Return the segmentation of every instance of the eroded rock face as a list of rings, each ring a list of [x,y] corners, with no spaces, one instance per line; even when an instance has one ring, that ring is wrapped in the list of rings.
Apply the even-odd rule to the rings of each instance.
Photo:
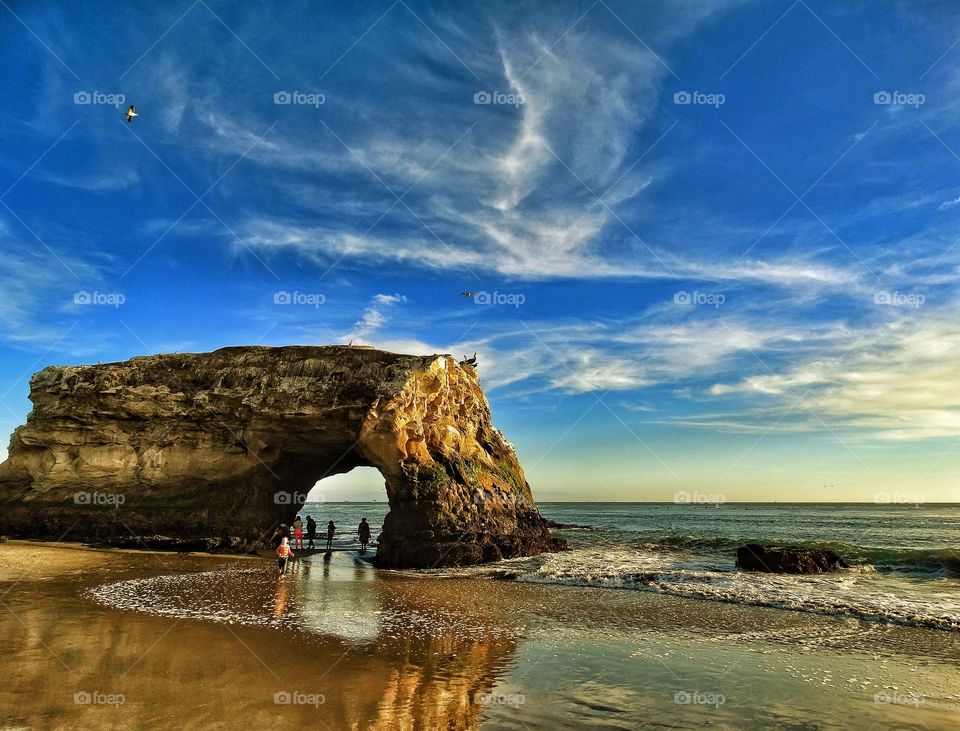
[[[513,448],[492,425],[489,406],[474,371],[446,355],[412,356],[347,346],[227,347],[211,353],[144,356],[120,363],[46,368],[31,378],[32,412],[12,436],[8,459],[0,467],[0,532],[16,536],[79,540],[136,535],[166,535],[183,538],[239,536],[251,544],[261,544],[277,522],[290,522],[317,479],[368,464],[383,473],[390,507],[376,557],[382,565],[423,567],[474,563],[559,549],[539,514]]]

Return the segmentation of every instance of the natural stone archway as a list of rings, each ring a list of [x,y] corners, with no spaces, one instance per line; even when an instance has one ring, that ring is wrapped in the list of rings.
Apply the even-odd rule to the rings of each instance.
[[[164,535],[189,538],[239,536],[249,543],[260,543],[277,522],[290,522],[317,479],[365,465],[376,467],[384,476],[390,509],[380,538],[377,559],[383,566],[423,566],[475,563],[560,548],[538,512],[514,450],[491,423],[489,406],[473,368],[461,366],[449,355],[413,356],[348,346],[228,347],[211,353],[144,356],[120,363],[45,368],[30,379],[32,412],[12,436],[8,459],[0,467],[0,533],[78,540],[135,535]]]

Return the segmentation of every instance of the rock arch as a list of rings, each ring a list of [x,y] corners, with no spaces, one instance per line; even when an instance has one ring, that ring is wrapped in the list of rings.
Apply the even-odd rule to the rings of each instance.
[[[278,522],[289,522],[317,479],[368,464],[384,475],[390,510],[381,535],[377,558],[381,565],[422,567],[475,563],[560,548],[538,512],[514,449],[491,423],[489,405],[474,371],[447,355],[413,356],[349,346],[230,347],[209,353],[156,355],[96,366],[53,366],[36,373],[30,382],[33,411],[12,436],[8,459],[0,467],[0,531],[10,534],[77,540],[155,534],[186,538],[240,536],[247,544],[260,544]]]

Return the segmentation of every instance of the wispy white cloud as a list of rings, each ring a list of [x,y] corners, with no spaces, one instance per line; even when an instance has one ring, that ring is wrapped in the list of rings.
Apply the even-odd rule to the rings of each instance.
[[[96,193],[104,193],[121,191],[134,187],[140,183],[140,177],[136,170],[130,167],[119,167],[113,170],[95,171],[89,171],[82,173],[76,173],[41,171],[34,173],[34,178],[58,185]]]
[[[956,206],[960,205],[960,195],[958,197],[943,201],[938,207],[938,210],[947,210]]]
[[[844,329],[837,326],[802,326],[767,323],[739,316],[726,316],[707,321],[668,319],[651,313],[619,321],[578,320],[559,323],[529,322],[526,326],[480,332],[472,326],[458,342],[429,342],[379,333],[370,340],[375,346],[424,354],[442,352],[458,355],[478,351],[483,384],[492,389],[510,388],[513,393],[551,392],[569,394],[640,391],[657,386],[675,386],[685,383],[701,384],[704,380],[758,364],[754,354],[787,349],[807,353],[841,337]]]
[[[602,217],[588,214],[547,227],[542,223],[525,221],[508,230],[494,226],[481,219],[464,218],[498,244],[496,252],[470,245],[457,245],[453,237],[448,238],[438,231],[439,239],[426,230],[380,235],[375,232],[359,235],[325,227],[283,222],[265,216],[247,221],[241,230],[245,240],[253,246],[276,250],[292,248],[321,264],[331,265],[343,256],[374,262],[386,260],[436,269],[480,272],[493,270],[505,275],[532,280],[559,278],[640,278],[682,281],[697,280],[727,283],[746,283],[788,288],[820,287],[828,289],[842,289],[849,293],[863,289],[862,274],[856,267],[836,266],[798,257],[767,261],[750,258],[739,261],[708,260],[663,252],[662,256],[648,256],[645,261],[617,262],[590,255],[583,249],[603,224]],[[541,257],[528,243],[533,239],[550,242],[551,248]]]
[[[368,124],[363,109],[352,110],[355,124],[313,129],[323,148],[305,145],[301,135],[291,136],[280,128],[261,141],[248,156],[302,200],[309,200],[311,185],[321,189],[330,181],[310,178],[323,172],[367,184],[371,192],[362,208],[340,209],[320,227],[299,217],[254,211],[244,227],[254,246],[293,247],[317,259],[388,257],[431,267],[483,269],[528,278],[560,276],[618,276],[624,272],[624,261],[610,261],[599,249],[599,236],[612,220],[612,207],[642,193],[654,180],[644,164],[633,166],[642,151],[633,148],[637,133],[650,123],[665,68],[649,53],[638,53],[635,42],[571,30],[554,46],[524,31],[498,31],[498,67],[490,65],[490,54],[479,55],[486,76],[503,80],[496,90],[521,95],[524,102],[514,107],[472,104],[472,95],[458,89],[463,98],[451,102],[434,99],[435,114],[426,120],[413,110],[406,130]],[[258,139],[266,125],[250,119],[235,118],[200,108],[196,116],[217,141],[218,151],[243,152]],[[379,229],[363,235],[372,223],[370,198],[382,200],[381,214],[394,207]],[[663,272],[659,261],[643,252],[649,264],[633,264],[634,273]],[[398,195],[412,188],[404,206],[398,206],[390,191]],[[609,193],[603,204],[595,196]]]
[[[0,219],[0,241],[4,254],[0,261],[0,334],[6,342],[21,347],[49,347],[57,343],[63,351],[86,354],[90,352],[90,344],[95,338],[88,338],[86,343],[74,332],[68,340],[64,340],[76,318],[77,311],[72,298],[77,291],[95,288],[104,279],[99,267],[87,257],[73,254],[63,250],[53,250],[21,236],[13,229],[13,225]]]
[[[854,429],[881,439],[907,440],[960,435],[960,323],[956,305],[937,312],[899,314],[882,324],[848,331],[846,336],[807,358],[798,358],[784,367],[760,368],[756,374],[738,380],[713,384],[709,392],[715,396],[734,396],[752,399],[760,413],[791,408],[797,415],[783,424],[783,428],[821,430],[827,428]]]
[[[368,306],[349,332],[344,335],[343,339],[360,343],[365,343],[387,323],[389,318],[389,311],[395,306],[407,301],[405,296],[397,294],[377,294],[371,300]]]

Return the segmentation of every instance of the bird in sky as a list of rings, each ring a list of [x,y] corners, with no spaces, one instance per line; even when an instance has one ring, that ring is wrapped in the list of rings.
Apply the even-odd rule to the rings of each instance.
[[[462,297],[475,297],[476,293],[474,292],[464,291],[460,293],[461,298]]]
[[[133,118],[139,116],[135,110],[135,106],[131,104],[128,109],[125,116],[128,123],[132,122]]]

